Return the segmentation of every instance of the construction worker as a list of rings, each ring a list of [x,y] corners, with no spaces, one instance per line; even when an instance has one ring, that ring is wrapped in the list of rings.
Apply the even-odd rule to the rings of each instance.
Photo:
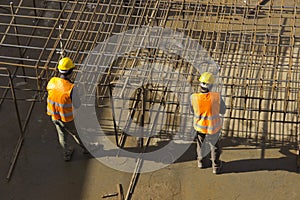
[[[68,137],[72,136],[75,140],[83,149],[86,154],[86,150],[79,139],[76,135],[76,131],[73,120],[74,119],[73,112],[73,107],[78,108],[80,105],[80,99],[77,94],[74,88],[74,84],[70,81],[68,77],[72,72],[75,66],[72,60],[68,57],[63,57],[59,62],[58,67],[59,73],[59,77],[52,77],[48,83],[46,88],[48,92],[47,105],[47,113],[50,117],[56,128],[58,135],[59,142],[63,150],[64,161],[68,161],[71,160],[74,149],[68,144]]]
[[[194,129],[197,133],[196,137],[197,145],[197,160],[199,168],[204,168],[204,160],[207,154],[205,152],[209,146],[208,153],[210,150],[213,172],[216,174],[220,173],[222,164],[220,160],[221,150],[219,143],[221,133],[220,132],[222,125],[222,120],[219,114],[225,114],[226,109],[225,104],[220,95],[220,93],[215,92],[211,92],[211,90],[215,81],[214,75],[208,72],[204,72],[199,78],[200,84],[200,93],[193,93],[190,98],[191,104],[191,110],[194,115],[193,124]]]

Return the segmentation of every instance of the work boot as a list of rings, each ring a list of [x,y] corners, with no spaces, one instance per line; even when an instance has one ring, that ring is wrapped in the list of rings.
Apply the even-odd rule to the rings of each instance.
[[[64,159],[66,162],[71,160],[72,158],[72,157],[74,150],[73,148],[70,148],[64,152]]]
[[[203,160],[199,160],[197,161],[198,165],[198,168],[203,169],[204,167],[204,165]]]
[[[218,161],[217,163],[213,164],[213,174],[220,174],[221,173],[222,165],[222,161]]]

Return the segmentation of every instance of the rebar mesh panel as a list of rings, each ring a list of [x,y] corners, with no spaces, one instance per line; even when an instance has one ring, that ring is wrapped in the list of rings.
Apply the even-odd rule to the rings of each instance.
[[[14,82],[29,81],[26,90],[38,95],[21,96],[25,92],[17,93],[17,97],[24,100],[42,101],[45,97],[45,85],[48,79],[56,74],[57,62],[62,55],[72,57],[79,70],[84,66],[84,60],[94,48],[102,42],[115,35],[125,31],[149,25],[172,29],[198,41],[220,67],[220,74],[223,83],[222,90],[226,101],[227,109],[223,131],[225,135],[244,138],[253,138],[255,142],[263,141],[272,144],[291,142],[296,141],[297,113],[297,96],[299,84],[299,36],[300,31],[299,12],[300,1],[295,0],[289,1],[271,0],[260,6],[254,1],[226,0],[204,1],[127,1],[123,0],[107,1],[94,0],[68,1],[51,0],[47,1],[22,0],[11,4],[7,1],[0,1],[0,66],[5,67],[13,72]],[[187,67],[185,71],[191,74],[195,72],[188,70],[190,65],[180,58],[169,57],[168,63],[181,63],[181,67]],[[4,88],[7,84],[3,78],[5,74],[0,71],[1,99],[10,99],[9,94],[4,92]],[[124,66],[113,65],[113,70],[104,72],[106,78],[125,70]],[[151,63],[151,54],[138,55],[136,59]],[[192,78],[190,84],[197,86],[197,78]],[[108,93],[100,92],[98,98],[102,98]],[[93,72],[93,66],[88,66]]]

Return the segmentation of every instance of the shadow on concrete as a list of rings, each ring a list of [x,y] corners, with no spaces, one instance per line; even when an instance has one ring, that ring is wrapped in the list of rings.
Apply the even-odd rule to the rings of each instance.
[[[283,171],[294,172],[298,173],[299,172],[296,165],[297,155],[290,152],[291,149],[294,149],[292,145],[286,146],[281,146],[279,151],[282,155],[282,157],[274,158],[264,158],[264,157],[256,159],[249,159],[237,160],[226,162],[223,161],[223,165],[222,174],[231,173],[238,173],[260,171],[276,171],[278,170]],[[257,146],[257,148],[253,147],[249,142],[248,144],[246,139],[238,138],[225,138],[221,140],[221,145],[223,149],[224,147],[223,154],[226,150],[232,150],[236,151],[243,150],[247,150],[247,149],[251,150],[255,149],[263,151],[270,149],[274,149],[274,147],[262,148]],[[193,143],[181,157],[174,162],[177,163],[193,161],[196,161],[197,156],[196,153],[196,143]],[[244,147],[238,147],[241,145],[247,145]],[[221,159],[222,161],[222,154]]]
[[[175,161],[175,163],[186,162],[187,162],[191,161],[196,160],[197,156],[196,151],[196,142],[195,142],[190,145],[190,146],[182,156]],[[222,141],[221,139],[220,144],[222,148],[227,147],[235,147],[243,144],[247,144],[247,140],[242,138],[222,138]]]
[[[85,182],[86,182],[86,174],[90,156],[81,154],[80,148],[75,148],[73,159],[69,162],[64,162],[61,148],[58,143],[57,134],[55,128],[46,113],[45,103],[37,103],[34,109],[25,133],[25,138],[11,178],[9,183],[5,178],[16,141],[18,134],[18,128],[15,123],[15,118],[14,113],[10,111],[12,107],[11,103],[5,101],[1,109],[0,118],[7,123],[1,123],[0,127],[2,131],[3,138],[0,142],[0,145],[2,150],[0,158],[1,162],[0,169],[0,189],[1,199],[18,199],[22,200],[37,199],[58,199],[56,200],[64,199],[81,200]],[[22,110],[27,106],[20,103]]]
[[[265,171],[276,171],[278,170],[292,172],[298,172],[298,170],[296,166],[296,158],[298,157],[290,152],[288,147],[282,147],[279,152],[283,154],[283,157],[277,158],[254,159],[250,159],[238,160],[227,162],[223,164],[222,174],[231,173],[235,173]]]

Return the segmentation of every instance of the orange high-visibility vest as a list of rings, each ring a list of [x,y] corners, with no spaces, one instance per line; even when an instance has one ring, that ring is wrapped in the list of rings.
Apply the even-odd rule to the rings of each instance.
[[[207,134],[214,134],[218,132],[222,127],[222,122],[219,114],[220,110],[220,94],[215,92],[209,92],[207,93],[195,93],[191,95],[191,104],[193,108],[194,112],[194,116],[193,125],[195,130],[202,133]]]
[[[51,116],[52,116],[52,120],[59,120],[59,119],[64,122],[69,122],[73,120],[74,119],[73,114],[73,109],[71,97],[71,93],[74,86],[74,84],[64,79],[56,77],[52,77],[54,78],[51,78],[47,85],[48,96],[47,101],[47,114]]]

